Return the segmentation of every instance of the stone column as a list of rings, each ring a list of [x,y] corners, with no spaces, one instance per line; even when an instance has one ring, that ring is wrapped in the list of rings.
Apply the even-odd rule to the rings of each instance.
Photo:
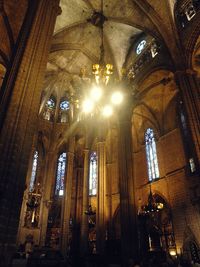
[[[84,171],[83,167],[77,167],[76,171],[77,185],[77,190],[76,207],[76,213],[75,211],[76,223],[78,223],[80,225],[82,219],[83,205],[83,181]]]
[[[89,202],[89,151],[90,150],[86,149],[84,151],[84,166],[83,185],[83,203],[82,207],[83,207],[82,211],[81,230],[81,249],[80,251],[83,256],[87,254],[88,250],[88,215],[85,214],[85,211],[88,210]]]
[[[197,79],[197,75],[195,71],[191,70],[187,70],[185,71],[177,71],[175,74],[175,79],[178,86],[180,90],[181,96],[186,114],[186,119],[188,123],[189,127],[190,135],[191,140],[188,143],[188,140],[184,140],[187,144],[186,152],[188,159],[193,157],[196,161],[196,165],[200,160],[200,97],[199,99],[200,93],[200,88]]]
[[[137,216],[134,193],[133,165],[132,154],[132,145],[131,122],[132,112],[131,103],[125,103],[123,109],[119,113],[119,164],[119,179],[120,201],[120,209],[121,231],[121,250],[122,254],[123,266],[126,266],[128,258],[137,256],[138,249],[137,230],[137,224],[136,222]]]
[[[34,19],[30,22],[28,19],[29,28],[25,23],[21,32],[21,37],[16,48],[14,59],[12,63],[11,68],[7,76],[2,98],[1,99],[1,110],[0,125],[1,129],[0,136],[0,151],[1,155],[0,162],[0,175],[1,179],[0,184],[1,199],[0,206],[0,246],[4,244],[15,244],[21,206],[30,151],[31,149],[33,135],[37,127],[37,119],[43,78],[45,70],[56,18],[60,10],[58,4],[59,0],[32,0],[29,5],[36,4],[37,8],[33,9],[27,16],[31,15]]]
[[[78,160],[77,160],[74,172],[74,178],[76,181],[76,194],[74,201],[75,202],[74,204],[73,231],[72,235],[73,235],[72,245],[71,249],[73,253],[78,254],[79,254],[81,245],[80,239],[81,227],[82,216],[83,208],[82,206],[83,202],[83,166],[79,166],[80,162],[79,164]]]
[[[96,245],[97,253],[101,255],[105,254],[104,253],[105,243],[105,207],[106,179],[106,152],[104,136],[103,136],[101,132],[98,137],[97,147],[98,167],[98,176],[97,197],[97,201],[96,222]],[[101,130],[103,129],[103,125],[101,125],[102,129]]]
[[[41,205],[40,230],[40,246],[44,246],[45,245],[47,229],[49,211],[51,206],[52,201],[51,196],[52,187],[54,183],[55,179],[56,167],[56,162],[55,155],[56,154],[51,151],[49,151],[46,156],[45,163],[45,170],[43,174],[43,180],[42,185],[43,189],[43,193]]]
[[[62,224],[61,241],[61,249],[63,253],[63,255],[66,255],[67,251],[67,248],[69,244],[69,225],[71,209],[71,205],[72,187],[73,172],[74,154],[74,138],[73,141],[71,139],[71,147],[69,148],[69,152],[67,152],[67,166],[65,178],[65,187],[63,199],[63,217],[62,215],[63,220]]]

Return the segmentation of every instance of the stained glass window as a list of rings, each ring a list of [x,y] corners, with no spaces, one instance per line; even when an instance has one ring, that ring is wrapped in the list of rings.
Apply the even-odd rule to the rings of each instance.
[[[141,40],[143,41],[140,41],[136,48],[136,53],[139,55],[142,51],[146,45],[146,40]]]
[[[64,192],[64,181],[66,165],[66,153],[62,153],[62,155],[61,153],[58,159],[57,168],[56,178],[55,195],[58,196],[63,196]]]
[[[55,101],[51,98],[50,97],[46,103],[46,106],[51,109],[55,107]]]
[[[70,106],[69,101],[65,100],[61,102],[60,101],[60,106],[61,110],[69,110]]]
[[[32,169],[30,183],[29,190],[31,193],[34,189],[34,186],[35,182],[37,169],[38,161],[38,151],[35,151],[33,156],[33,160]]]
[[[96,195],[97,191],[97,182],[98,174],[97,157],[96,152],[92,152],[90,156],[90,160],[89,173],[89,195]]]
[[[145,135],[145,139],[146,153],[148,169],[149,181],[151,181],[157,178],[159,178],[159,172],[157,156],[155,139],[154,137],[154,133],[153,129],[149,128],[146,131]]]

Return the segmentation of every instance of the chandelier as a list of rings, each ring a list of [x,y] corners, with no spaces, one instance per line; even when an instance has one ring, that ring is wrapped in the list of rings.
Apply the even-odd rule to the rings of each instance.
[[[141,211],[140,214],[146,215],[157,212],[161,211],[164,207],[164,204],[160,202],[157,202],[155,197],[153,195],[151,189],[151,184],[150,187],[150,192],[148,198],[148,203],[145,205],[141,207]]]
[[[92,116],[96,115],[100,115],[104,117],[110,117],[114,112],[116,106],[121,104],[123,100],[123,95],[121,89],[117,89],[118,87],[115,83],[111,82],[111,77],[113,73],[113,65],[110,63],[105,63],[104,42],[104,23],[107,19],[103,13],[103,0],[101,2],[101,12],[94,11],[89,20],[87,21],[100,29],[101,44],[100,45],[100,53],[99,62],[92,65],[92,74],[93,78],[91,81],[89,88],[87,88],[85,95],[78,100],[80,107],[82,107],[82,111],[84,115],[88,115]]]
[[[106,64],[106,66],[105,66],[98,64],[93,64],[92,67],[92,73],[94,74],[95,78],[96,84],[102,84],[100,83],[107,85],[109,81],[110,77],[113,73],[113,65],[111,64]]]

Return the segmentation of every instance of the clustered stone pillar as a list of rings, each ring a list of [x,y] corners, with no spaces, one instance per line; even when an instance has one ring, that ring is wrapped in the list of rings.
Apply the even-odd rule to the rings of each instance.
[[[87,254],[88,250],[88,215],[84,213],[87,209],[88,211],[89,201],[89,151],[90,150],[86,149],[84,151],[84,166],[83,185],[83,201],[82,208],[83,206],[82,212],[81,231],[81,251],[80,251],[83,256]]]
[[[14,57],[19,59],[14,60],[6,79],[8,83],[4,87],[4,93],[3,100],[6,104],[2,113],[1,121],[0,148],[1,157],[0,162],[1,177],[0,186],[1,197],[0,210],[0,246],[6,244],[15,244],[20,211],[25,183],[25,179],[28,166],[28,161],[32,143],[33,135],[37,127],[37,119],[41,93],[43,77],[45,70],[56,18],[60,11],[58,0],[42,0],[38,1],[30,1],[29,5],[37,3],[37,7],[33,14],[34,18],[30,28],[27,30],[25,24],[21,33],[22,35],[26,32],[24,39],[22,37]]]
[[[100,132],[98,139],[97,146],[98,168],[98,176],[97,197],[97,203],[96,224],[96,247],[97,251],[100,255],[104,255],[105,241],[105,198],[106,188],[105,190],[106,182],[106,153],[105,142],[104,138]]]
[[[131,104],[126,104],[124,109],[119,112],[119,175],[120,197],[120,209],[121,231],[121,250],[122,254],[123,266],[126,266],[128,259],[137,257],[138,252],[137,227],[137,219],[134,192],[133,166],[132,153],[132,145],[131,122],[131,117],[132,113]]]
[[[197,79],[197,74],[195,71],[191,70],[187,70],[185,71],[177,71],[175,74],[175,79],[177,83],[180,90],[185,109],[187,113],[187,117],[190,128],[193,141],[194,141],[195,148],[191,148],[194,150],[193,153],[197,153],[198,161],[200,161],[200,108],[200,101],[199,97],[200,93],[200,88]],[[190,142],[192,146],[193,142]]]
[[[63,214],[62,218],[63,218],[61,237],[61,249],[63,253],[63,255],[66,255],[70,240],[69,239],[69,226],[71,211],[71,206],[72,186],[73,173],[74,159],[74,138],[72,139],[69,145],[69,152],[67,152],[67,169],[65,180],[65,187],[63,199]]]

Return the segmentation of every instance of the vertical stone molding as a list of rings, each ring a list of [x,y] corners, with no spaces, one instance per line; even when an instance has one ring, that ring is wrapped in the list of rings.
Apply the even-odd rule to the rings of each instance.
[[[98,167],[98,176],[97,197],[97,203],[96,224],[96,237],[97,243],[96,245],[97,251],[100,255],[104,255],[105,243],[105,198],[106,188],[105,190],[106,184],[106,151],[105,142],[101,137],[100,139],[97,143],[97,147]]]
[[[135,204],[134,187],[133,171],[132,148],[131,120],[132,111],[131,106],[127,104],[127,106],[125,105],[126,110],[121,110],[119,118],[119,176],[120,198],[120,209],[121,231],[121,247],[123,258],[123,266],[126,266],[127,260],[131,257],[133,258],[137,256],[137,250],[138,244],[137,237],[136,208]]]
[[[82,212],[81,231],[81,249],[80,251],[83,256],[87,254],[88,250],[88,215],[85,214],[85,211],[88,210],[89,202],[89,151],[90,150],[86,149],[84,151],[84,166],[83,185],[83,201],[82,208],[83,206]]]
[[[74,158],[74,152],[67,152],[67,170],[65,178],[65,189],[63,199],[63,214],[62,219],[63,225],[62,223],[61,240],[61,249],[63,253],[63,255],[66,255],[67,249],[70,241],[69,238],[69,225],[71,209],[71,205],[72,187],[73,172]]]
[[[33,139],[33,142],[29,159],[27,175],[26,176],[25,186],[26,190],[24,192],[23,196],[23,200],[21,208],[19,224],[17,236],[17,244],[23,243],[24,240],[22,240],[23,236],[23,229],[25,221],[25,214],[27,209],[27,205],[26,205],[28,198],[28,194],[30,187],[30,183],[32,170],[33,158],[35,150],[36,150],[38,137],[36,134]]]
[[[52,185],[54,184],[55,176],[53,175],[55,172],[56,165],[51,163],[56,162],[55,158],[55,154],[52,151],[47,153],[45,161],[45,166],[43,176],[43,178],[44,176],[42,185],[43,187],[43,193],[41,209],[40,228],[40,241],[39,245],[42,246],[44,246],[45,245],[47,229],[48,219],[49,211],[51,207],[52,202],[51,195]]]
[[[111,190],[112,186],[113,166],[113,163],[111,162],[107,162],[106,165],[106,194],[105,217],[105,223],[106,227],[107,235],[108,240],[113,238],[112,233],[112,194]]]
[[[194,142],[196,152],[198,159],[199,162],[200,160],[200,91],[199,84],[198,84],[196,72],[192,70],[187,70],[185,71],[177,71],[175,74],[175,79],[178,86],[180,90],[182,97],[185,109],[186,109],[188,122],[193,140]],[[190,143],[192,144],[192,140]]]
[[[22,39],[17,48],[11,69],[7,78],[7,82],[3,99],[7,104],[3,127],[1,128],[0,143],[0,149],[1,155],[0,164],[1,176],[0,187],[1,195],[0,220],[0,244],[15,244],[20,209],[23,193],[29,157],[31,149],[33,135],[37,127],[37,117],[39,106],[43,78],[45,70],[56,18],[59,13],[59,0],[44,0],[38,1],[30,1],[30,5],[34,3],[37,7],[33,12],[34,18],[30,28],[26,29],[26,22],[23,26],[22,34],[26,35]]]

